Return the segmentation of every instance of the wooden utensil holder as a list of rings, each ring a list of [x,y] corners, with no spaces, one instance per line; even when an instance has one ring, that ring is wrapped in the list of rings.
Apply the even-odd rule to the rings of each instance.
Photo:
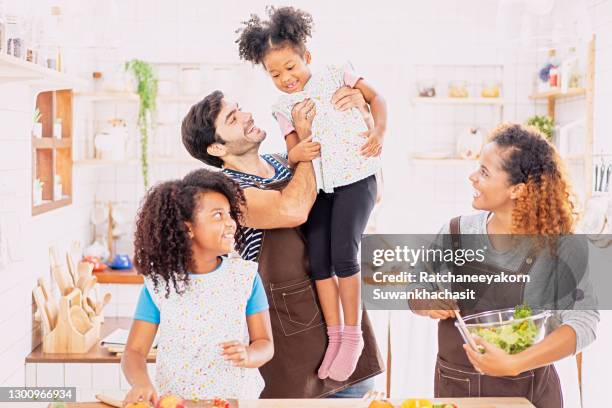
[[[74,289],[69,294],[60,298],[59,311],[56,325],[51,332],[43,336],[43,353],[86,353],[99,341],[100,333],[100,323],[98,319],[92,321],[93,327],[82,335],[77,329],[72,320],[70,310],[71,306],[76,306],[81,307],[81,293],[79,289]]]

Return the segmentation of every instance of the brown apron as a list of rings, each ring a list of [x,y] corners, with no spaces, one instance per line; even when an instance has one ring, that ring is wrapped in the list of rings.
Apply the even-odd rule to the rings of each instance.
[[[525,397],[538,408],[561,408],[563,404],[560,382],[554,366],[551,365],[528,371],[512,377],[496,377],[479,374],[470,363],[462,346],[464,342],[452,319],[440,320],[438,327],[438,355],[435,369],[434,392],[436,398],[489,397]],[[453,284],[452,290],[474,289],[477,298],[483,297],[485,307],[488,298],[497,308],[510,308],[522,303],[524,285],[512,284],[489,285],[485,284],[461,284],[461,286]],[[462,275],[475,274],[496,274],[502,271],[509,273],[528,274],[535,260],[536,251],[532,250],[524,259],[518,271],[512,271],[495,266],[475,262],[469,263],[457,268]],[[453,248],[461,248],[460,217],[451,220],[450,229]],[[479,302],[478,309],[474,309],[472,305],[465,302],[457,302],[463,316],[483,311],[483,303]]]
[[[384,367],[367,313],[363,310],[362,321],[363,336],[365,345],[355,371],[347,381],[339,382],[330,379],[320,380],[317,375],[317,371],[323,359],[327,345],[327,334],[314,283],[310,280],[306,243],[300,228],[264,229],[260,251],[257,261],[270,306],[270,314],[274,343],[274,356],[272,360],[259,369],[266,384],[260,398],[319,398],[333,394],[384,371]],[[259,188],[280,190],[287,184],[288,180],[266,185],[258,185]]]

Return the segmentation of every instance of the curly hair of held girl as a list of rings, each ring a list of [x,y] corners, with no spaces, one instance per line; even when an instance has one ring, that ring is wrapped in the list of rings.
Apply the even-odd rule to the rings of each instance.
[[[158,393],[178,395],[186,399],[203,399],[218,396],[257,399],[264,385],[258,369],[272,358],[274,350],[266,295],[255,263],[228,256],[233,250],[239,223],[242,217],[241,208],[245,203],[244,194],[237,184],[220,172],[197,170],[178,180],[163,182],[149,190],[138,212],[135,237],[135,266],[145,278],[122,361],[122,369],[132,387],[125,399],[125,403],[141,400],[156,403]],[[155,387],[147,372],[146,358],[158,335]]]
[[[255,64],[261,64],[281,94],[272,109],[286,142],[289,163],[312,162],[319,192],[306,224],[306,230],[312,278],[315,282],[327,327],[329,344],[318,372],[319,378],[346,381],[354,371],[363,349],[363,342],[360,321],[361,310],[360,263],[358,257],[360,241],[376,200],[376,174],[380,168],[380,157],[386,128],[386,104],[380,94],[362,78],[354,73],[351,66],[328,65],[317,71],[311,71],[309,66],[313,57],[305,44],[312,33],[313,23],[311,15],[304,11],[288,7],[277,8],[269,7],[266,22],[254,14],[242,27],[238,41],[240,57]],[[343,87],[355,88],[361,92],[370,109],[346,108],[338,105],[334,92]],[[293,121],[293,115],[311,125],[310,130],[297,128]]]

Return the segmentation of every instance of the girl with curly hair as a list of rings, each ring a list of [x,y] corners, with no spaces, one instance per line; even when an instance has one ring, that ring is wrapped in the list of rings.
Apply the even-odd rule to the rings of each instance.
[[[354,371],[363,349],[361,318],[359,243],[376,200],[376,174],[380,167],[379,157],[386,128],[386,107],[383,97],[347,66],[328,65],[318,72],[311,72],[309,65],[313,57],[306,47],[306,40],[311,36],[313,23],[311,15],[304,11],[288,7],[278,8],[269,7],[267,22],[254,15],[245,24],[237,41],[241,58],[256,64],[261,64],[278,90],[282,92],[272,110],[286,142],[290,164],[312,161],[319,193],[309,216],[306,227],[310,263],[328,331],[328,347],[318,372],[319,378],[346,381]],[[371,109],[371,117],[366,107],[361,109],[336,106],[339,98],[333,94],[343,86],[359,89]],[[295,109],[299,118],[312,125],[310,136],[300,141],[291,115]]]
[[[536,129],[514,124],[503,124],[493,131],[489,141],[482,149],[479,168],[468,177],[474,189],[472,206],[481,212],[454,218],[442,228],[440,235],[452,249],[479,248],[486,250],[483,263],[472,262],[451,271],[462,275],[505,274],[529,275],[529,283],[517,284],[462,285],[475,290],[476,300],[470,301],[445,299],[408,301],[414,313],[438,320],[438,355],[436,364],[434,388],[436,397],[486,397],[501,396],[524,397],[540,408],[556,408],[564,406],[561,388],[553,363],[577,353],[594,341],[599,318],[592,286],[588,276],[588,248],[584,238],[573,234],[575,220],[573,209],[571,188],[559,155],[554,148]],[[455,311],[459,310],[463,316],[491,310],[511,308],[524,303],[543,313],[550,312],[544,340],[523,349],[502,349],[503,344],[494,345],[477,336],[473,339],[481,348],[480,352],[465,344],[454,323]],[[440,287],[430,286],[426,290],[439,292]]]
[[[147,194],[138,212],[135,237],[135,266],[145,278],[122,361],[122,369],[132,387],[125,399],[125,403],[141,400],[157,403],[157,389],[162,394],[173,394],[188,399],[200,399],[218,396],[256,399],[263,388],[263,381],[257,369],[273,358],[273,346],[267,298],[255,263],[227,256],[233,249],[238,226],[242,216],[241,208],[245,203],[243,192],[237,184],[221,173],[198,169],[181,180],[166,181],[152,188]],[[157,334],[156,388],[147,374],[146,358]]]

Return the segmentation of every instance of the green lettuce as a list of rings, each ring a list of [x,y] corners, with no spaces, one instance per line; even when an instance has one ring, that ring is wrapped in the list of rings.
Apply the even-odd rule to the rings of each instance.
[[[537,335],[537,328],[534,322],[530,320],[526,320],[518,323],[509,323],[505,325],[497,327],[481,328],[477,328],[471,332],[477,335],[486,341],[499,347],[510,354],[515,354],[520,352],[533,345],[535,339]],[[521,319],[529,317],[533,314],[532,310],[526,305],[520,305],[515,308],[514,319]]]

